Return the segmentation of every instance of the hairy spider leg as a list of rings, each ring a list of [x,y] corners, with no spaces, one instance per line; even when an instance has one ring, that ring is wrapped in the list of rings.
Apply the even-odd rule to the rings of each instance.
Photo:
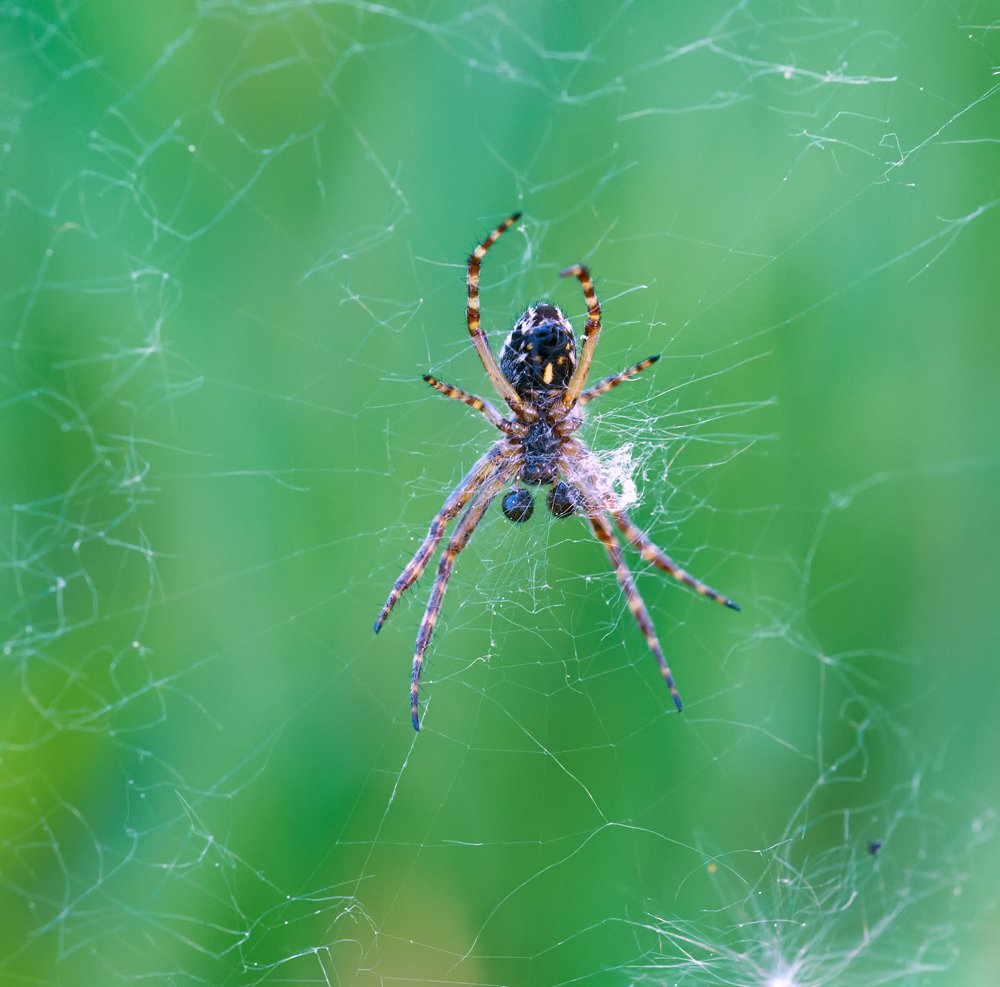
[[[576,264],[559,272],[561,277],[574,276],[580,281],[587,305],[588,314],[580,354],[580,359],[570,380],[562,399],[565,408],[571,408],[580,396],[587,378],[601,329],[601,310],[589,271],[584,265]]]
[[[489,401],[464,391],[455,386],[439,380],[428,374],[424,374],[422,379],[446,397],[458,400],[475,410],[483,414],[485,418],[499,430],[509,433],[513,430],[513,424],[501,416],[497,410]]]
[[[420,731],[418,699],[419,681],[425,654],[430,642],[456,558],[468,543],[474,531],[495,498],[513,473],[513,468],[498,471],[484,482],[476,497],[466,510],[442,554],[428,604],[421,622],[417,637],[413,662],[410,691],[412,724],[415,730]]]
[[[502,223],[473,251],[468,260],[467,284],[468,288],[467,315],[468,330],[488,377],[500,396],[504,398],[515,411],[523,407],[523,403],[511,384],[503,375],[480,324],[479,278],[482,259],[487,251],[521,216],[521,212],[515,212]]]
[[[621,547],[610,525],[602,515],[596,515],[588,518],[598,539],[604,547],[611,561],[620,585],[626,597],[629,608],[646,639],[648,647],[658,661],[662,674],[679,713],[683,710],[683,705],[655,631],[652,620],[635,584],[633,577],[624,560]]]
[[[506,459],[507,455],[503,443],[498,443],[477,462],[448,498],[437,515],[433,518],[424,541],[396,581],[374,625],[374,631],[378,633],[391,611],[402,595],[421,575],[443,536],[446,526],[461,510],[487,479],[495,475],[500,468],[498,460]]]
[[[737,611],[741,609],[735,602],[694,577],[677,564],[656,545],[637,527],[631,521],[625,512],[613,512],[612,515],[617,525],[631,545],[639,551],[643,559],[669,574],[701,595]]]
[[[659,360],[660,355],[653,355],[626,369],[616,374],[606,377],[580,395],[579,404],[583,405],[613,389],[623,382],[635,376]]]

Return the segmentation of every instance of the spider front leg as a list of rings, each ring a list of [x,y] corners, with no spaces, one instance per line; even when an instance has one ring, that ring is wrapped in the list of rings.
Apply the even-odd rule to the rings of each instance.
[[[391,611],[402,595],[421,575],[443,536],[446,526],[460,511],[497,467],[497,462],[507,454],[503,443],[498,443],[477,462],[448,498],[439,512],[433,519],[424,541],[396,581],[374,625],[374,631],[378,633]]]
[[[579,360],[562,399],[566,408],[572,407],[580,396],[588,375],[596,346],[601,330],[601,310],[589,271],[585,266],[577,264],[560,271],[560,277],[573,276],[579,280],[584,294],[588,312]]]
[[[442,555],[429,601],[418,632],[414,655],[410,690],[412,723],[415,730],[420,731],[418,697],[419,681],[425,654],[430,642],[456,558],[465,547],[492,502],[510,477],[510,469],[497,472],[485,481],[481,489],[464,514]]]
[[[658,661],[661,672],[674,700],[678,713],[683,710],[682,702],[656,634],[652,620],[635,584],[633,577],[624,560],[621,547],[610,525],[602,515],[596,515],[588,518],[598,539],[604,547],[611,561],[620,585],[626,597],[629,608],[645,637],[649,648]]]
[[[625,512],[617,512],[612,515],[619,528],[632,545],[639,551],[643,559],[671,575],[680,582],[690,587],[700,594],[712,600],[737,611],[741,609],[735,602],[692,576],[678,565],[633,524]]]
[[[497,391],[515,411],[523,407],[523,402],[501,371],[480,323],[479,279],[482,260],[488,249],[522,216],[521,212],[515,212],[495,229],[473,252],[468,259],[467,280],[467,326],[473,343],[480,357],[487,375]]]

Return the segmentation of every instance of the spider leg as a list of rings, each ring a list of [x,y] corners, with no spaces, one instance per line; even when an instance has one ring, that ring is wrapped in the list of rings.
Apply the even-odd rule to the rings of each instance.
[[[424,374],[422,379],[445,396],[458,400],[475,410],[483,414],[486,419],[497,428],[509,434],[513,429],[512,423],[503,418],[492,404],[486,400],[447,383],[439,380],[428,374]]]
[[[682,702],[656,634],[652,620],[635,584],[633,577],[624,560],[621,547],[610,525],[603,515],[596,515],[588,518],[598,539],[604,547],[611,561],[620,585],[626,597],[629,608],[646,638],[647,644],[659,663],[661,672],[674,700],[678,713],[683,710]]]
[[[589,388],[580,395],[579,404],[584,405],[595,398],[604,394],[616,387],[621,383],[635,376],[659,360],[659,355],[654,355],[616,374],[604,378],[595,385]]]
[[[413,728],[419,732],[420,726],[418,699],[419,681],[425,653],[430,642],[456,558],[465,547],[490,505],[511,475],[512,469],[501,469],[486,479],[476,497],[468,507],[442,554],[429,601],[420,625],[416,641],[410,687],[411,715]]]
[[[562,399],[565,407],[572,407],[580,396],[591,366],[593,355],[601,329],[601,310],[589,271],[585,266],[577,264],[560,271],[560,276],[574,276],[580,281],[587,305],[588,317],[586,322],[579,360]]]
[[[488,377],[499,394],[516,410],[522,408],[522,402],[512,386],[502,373],[480,324],[479,278],[482,259],[487,251],[521,216],[521,212],[515,212],[502,223],[473,251],[468,260],[467,287],[468,291],[467,310],[467,325],[473,343],[480,357]]]
[[[374,629],[377,634],[391,611],[402,595],[421,575],[443,536],[446,526],[460,511],[482,485],[498,468],[498,463],[510,453],[502,443],[498,443],[476,463],[447,499],[438,514],[433,518],[424,541],[396,581],[374,625]]]
[[[741,609],[734,601],[726,597],[691,575],[678,565],[646,536],[641,530],[634,525],[624,511],[612,513],[616,524],[628,540],[640,553],[644,560],[651,563],[702,595],[737,611]]]

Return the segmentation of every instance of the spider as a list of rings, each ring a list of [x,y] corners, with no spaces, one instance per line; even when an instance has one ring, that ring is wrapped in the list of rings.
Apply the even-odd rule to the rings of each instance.
[[[426,374],[423,378],[432,388],[480,413],[503,435],[474,465],[434,517],[423,543],[397,579],[373,627],[377,633],[404,592],[420,577],[437,548],[449,523],[465,510],[442,555],[416,641],[410,685],[411,718],[415,731],[420,729],[418,694],[421,670],[457,556],[464,549],[493,501],[509,483],[513,487],[501,500],[502,513],[512,522],[526,523],[535,509],[531,488],[548,487],[546,506],[557,519],[582,514],[605,550],[633,615],[656,661],[679,713],[684,708],[648,611],[638,591],[609,518],[644,559],[702,595],[737,611],[737,604],[683,570],[629,519],[599,462],[575,434],[582,424],[586,405],[654,364],[660,356],[651,356],[584,389],[601,329],[601,310],[588,269],[579,263],[560,271],[560,276],[578,279],[588,308],[579,358],[573,328],[558,306],[542,302],[526,309],[504,341],[497,362],[480,325],[479,280],[482,261],[487,251],[522,215],[518,211],[501,223],[469,256],[467,274],[467,326],[491,384],[509,407],[513,417],[504,417],[489,401]]]

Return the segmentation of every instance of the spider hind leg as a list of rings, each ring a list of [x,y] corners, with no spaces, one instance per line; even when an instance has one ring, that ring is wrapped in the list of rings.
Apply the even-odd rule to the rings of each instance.
[[[448,523],[455,517],[488,479],[500,468],[499,462],[509,455],[502,443],[498,443],[477,462],[448,498],[437,515],[433,519],[425,539],[396,581],[374,624],[374,632],[378,633],[396,604],[403,594],[422,574],[443,536]]]
[[[456,558],[466,546],[490,505],[509,478],[510,473],[501,469],[486,479],[477,495],[467,507],[441,557],[431,594],[418,632],[413,661],[410,690],[411,716],[414,729],[420,731],[419,702],[419,683],[425,654],[431,639],[453,569]]]
[[[705,597],[736,611],[742,610],[737,603],[691,575],[676,563],[643,533],[630,519],[624,511],[612,513],[616,524],[630,544],[639,551],[642,558],[671,575],[680,582]]]
[[[631,612],[644,635],[648,646],[659,664],[660,670],[673,699],[678,712],[683,712],[683,704],[657,636],[652,620],[635,584],[633,577],[624,560],[620,544],[611,527],[603,515],[596,515],[588,518],[596,536],[606,550]]]

